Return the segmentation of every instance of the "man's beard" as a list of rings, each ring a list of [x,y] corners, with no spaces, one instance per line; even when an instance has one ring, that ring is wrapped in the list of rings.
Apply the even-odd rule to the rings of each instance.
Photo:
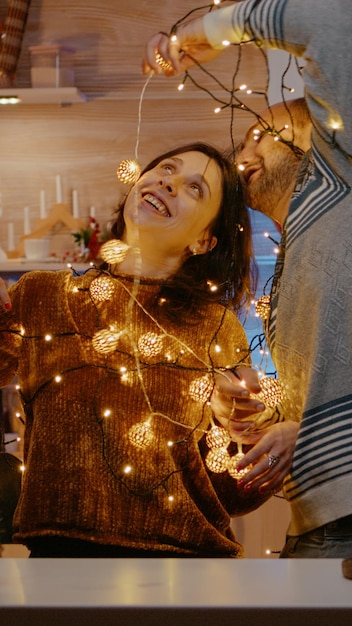
[[[277,153],[276,158],[272,158],[267,167],[260,170],[256,179],[249,183],[249,186],[244,185],[245,200],[248,206],[253,209],[261,212],[274,219],[276,216],[276,208],[279,202],[282,198],[292,186],[295,180],[301,161],[286,147],[280,147],[280,152]]]

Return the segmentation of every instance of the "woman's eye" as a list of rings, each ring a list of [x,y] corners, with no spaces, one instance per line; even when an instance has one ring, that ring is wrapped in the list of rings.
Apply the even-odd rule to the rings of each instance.
[[[166,165],[165,164],[164,169],[168,174],[172,174],[173,173],[173,169],[172,166],[168,165]]]
[[[202,194],[202,188],[197,184],[191,184],[190,186],[192,190],[194,190],[201,198]]]

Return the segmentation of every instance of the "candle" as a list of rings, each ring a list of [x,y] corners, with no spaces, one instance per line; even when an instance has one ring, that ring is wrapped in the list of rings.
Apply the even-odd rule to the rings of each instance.
[[[9,223],[8,226],[8,250],[11,251],[15,249],[14,240],[14,225],[13,223]]]
[[[27,206],[25,207],[24,208],[24,235],[26,235],[30,234],[31,230],[30,223],[30,218],[29,207]]]
[[[90,217],[94,218],[96,217],[96,213],[95,206],[91,206],[90,209]]]
[[[78,195],[78,191],[74,189],[72,193],[73,211],[73,215],[75,218],[79,218],[79,206]]]
[[[45,219],[47,217],[46,212],[46,195],[45,190],[41,190],[40,193],[40,217],[41,219]]]
[[[62,184],[61,177],[60,175],[56,175],[56,203],[62,203]]]

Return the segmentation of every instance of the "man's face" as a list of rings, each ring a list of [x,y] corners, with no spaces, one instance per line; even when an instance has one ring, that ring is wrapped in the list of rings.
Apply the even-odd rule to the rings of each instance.
[[[263,127],[258,123],[249,129],[237,155],[236,161],[244,188],[246,202],[248,206],[265,214],[275,220],[282,223],[282,208],[283,200],[287,197],[286,213],[287,213],[289,200],[301,161],[288,145],[277,139],[275,135],[263,131]],[[291,140],[292,134],[291,121],[283,105],[277,105],[272,108],[274,115],[274,127],[284,139]],[[266,112],[261,116],[272,126],[272,116]]]

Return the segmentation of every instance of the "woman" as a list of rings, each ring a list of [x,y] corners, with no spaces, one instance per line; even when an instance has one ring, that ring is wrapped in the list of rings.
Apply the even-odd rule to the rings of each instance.
[[[231,450],[225,431],[215,430],[210,405],[214,374],[248,361],[248,347],[245,334],[236,316],[219,302],[239,310],[249,296],[251,251],[249,222],[232,165],[216,149],[200,143],[176,149],[155,159],[143,172],[119,209],[113,233],[117,240],[107,243],[104,253],[105,265],[74,278],[70,271],[26,273],[11,290],[12,310],[1,314],[0,383],[5,386],[17,372],[26,421],[24,481],[14,521],[14,540],[28,545],[32,556],[122,556],[239,557],[243,553],[230,528],[230,515],[242,514],[258,506],[264,497],[241,494],[227,468]],[[247,399],[248,413],[264,407]]]

